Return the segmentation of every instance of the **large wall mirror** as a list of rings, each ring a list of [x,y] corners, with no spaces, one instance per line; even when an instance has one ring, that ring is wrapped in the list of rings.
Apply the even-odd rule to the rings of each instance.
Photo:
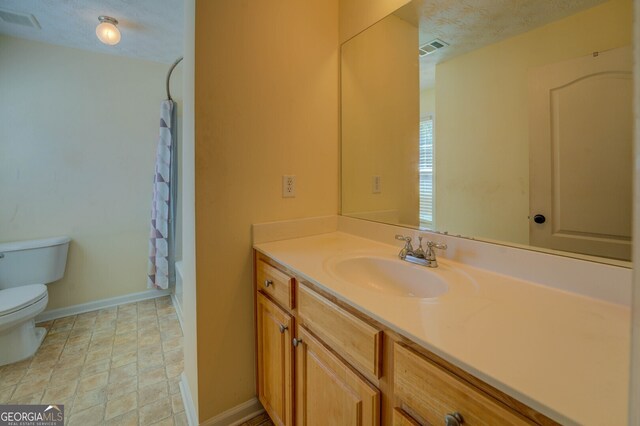
[[[472,0],[414,0],[341,45],[341,98],[342,124],[341,211],[342,215],[502,243],[561,252],[625,265],[631,259],[632,197],[632,0]]]

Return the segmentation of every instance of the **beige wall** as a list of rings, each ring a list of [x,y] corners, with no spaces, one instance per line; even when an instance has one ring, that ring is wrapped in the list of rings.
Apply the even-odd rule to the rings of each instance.
[[[197,1],[196,27],[195,108],[196,199],[197,323],[198,385],[199,417],[202,422],[255,396],[251,224],[291,218],[336,214],[338,195],[338,0],[287,0],[251,2],[247,0]],[[297,198],[281,198],[281,177],[284,173],[297,175]]]
[[[422,89],[420,93],[420,114],[421,118],[430,113],[435,113],[436,100],[435,99],[435,88],[431,88],[427,89]]]
[[[629,425],[640,425],[640,274],[637,265],[633,272],[633,298],[631,356],[630,398],[629,405]],[[634,70],[635,92],[634,96],[635,116],[634,169],[634,205],[633,224],[634,228],[633,241],[633,263],[640,266],[640,251],[637,244],[640,240],[640,83],[640,43],[636,42],[634,48],[635,69]],[[634,0],[634,40],[640,40],[640,0]]]
[[[164,80],[168,65],[90,52],[0,36],[0,161],[0,242],[68,234],[72,239],[65,278],[49,287],[49,310],[146,290],[146,268],[152,181],[159,116],[159,103],[165,97]],[[173,91],[180,98],[180,85]]]
[[[439,229],[459,234],[527,244],[529,205],[528,85],[527,72],[531,68],[589,54],[594,52],[631,44],[632,17],[631,0],[614,0],[532,31],[453,59],[436,66],[436,194],[436,213]]]
[[[339,0],[339,21],[340,43],[344,42],[406,4],[411,0]]]
[[[413,226],[419,225],[418,167],[419,109],[419,87],[418,56],[415,52],[418,41],[418,28],[391,14],[363,33],[343,44],[341,51],[341,108],[342,120],[341,181],[342,197],[341,212],[345,215]],[[381,176],[381,193],[373,193],[373,176]]]

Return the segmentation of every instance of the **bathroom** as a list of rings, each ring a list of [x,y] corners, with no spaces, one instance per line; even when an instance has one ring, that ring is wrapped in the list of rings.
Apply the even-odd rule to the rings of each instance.
[[[341,101],[340,88],[341,44],[404,5],[404,1],[375,1],[241,2],[226,0],[214,2],[185,1],[185,38],[184,61],[181,65],[183,85],[182,163],[192,165],[183,169],[181,183],[184,298],[183,316],[185,369],[182,379],[191,424],[232,424],[259,413],[261,408],[257,400],[254,275],[253,242],[257,235],[251,225],[307,218],[324,218],[321,222],[309,220],[317,233],[333,231],[342,208],[340,175]],[[295,198],[282,198],[282,176],[295,176]],[[442,237],[450,247],[438,255],[443,266],[454,251],[455,237]],[[494,245],[477,242],[472,249],[491,254]],[[393,240],[393,234],[384,242],[398,252],[403,243]],[[626,267],[621,274],[625,285],[631,285],[631,271]],[[447,3],[469,6],[469,1],[430,2],[441,8]],[[150,139],[151,156],[146,157],[152,169],[154,142]],[[144,198],[144,215],[148,214],[149,189]],[[382,192],[391,183],[382,177]],[[532,261],[529,269],[544,269]],[[157,127],[157,110],[155,106],[153,124]],[[411,229],[403,228],[403,235],[415,233]],[[550,275],[560,275],[561,264]],[[624,404],[632,410],[640,404]],[[497,263],[506,262],[499,257],[492,259]],[[290,238],[299,234],[294,230],[288,234]],[[303,228],[304,220],[294,225]],[[148,233],[143,223],[141,232]],[[370,239],[377,231],[371,230]]]

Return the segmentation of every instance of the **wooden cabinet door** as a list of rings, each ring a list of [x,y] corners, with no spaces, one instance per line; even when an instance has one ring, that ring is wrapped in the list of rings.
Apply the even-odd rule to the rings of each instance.
[[[380,424],[380,395],[379,391],[356,373],[315,338],[304,328],[304,327],[298,326],[296,331],[299,342],[295,350],[296,378],[296,411],[297,425],[301,426],[314,425],[323,426],[330,425],[351,426],[376,426]]]
[[[277,306],[258,291],[257,296],[257,324],[258,396],[260,401],[271,418],[275,425],[293,425],[293,366],[292,357],[293,353],[292,338],[293,321],[291,316]]]

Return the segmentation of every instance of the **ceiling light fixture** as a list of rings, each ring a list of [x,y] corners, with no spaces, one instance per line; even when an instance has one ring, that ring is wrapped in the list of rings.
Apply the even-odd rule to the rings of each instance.
[[[109,45],[115,45],[119,43],[121,38],[121,34],[117,27],[118,21],[112,17],[106,16],[99,16],[98,19],[100,22],[96,28],[96,34],[99,40],[103,43]]]

